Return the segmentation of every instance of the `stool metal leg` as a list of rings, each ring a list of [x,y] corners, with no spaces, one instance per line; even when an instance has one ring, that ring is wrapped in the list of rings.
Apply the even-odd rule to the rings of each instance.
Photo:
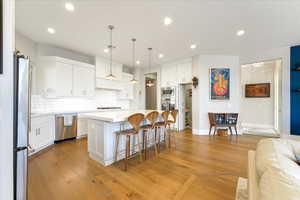
[[[130,135],[127,135],[126,138],[126,143],[125,158],[125,171],[127,171],[128,165],[128,158],[130,154],[129,150],[130,152]]]
[[[154,145],[156,157],[158,157],[158,153],[156,139],[156,132],[155,132]],[[151,131],[156,131],[154,130],[156,129],[151,129]]]
[[[139,134],[137,134],[138,145],[138,149],[140,158],[140,161],[142,161],[142,149],[141,145],[143,145],[141,143]]]
[[[115,163],[117,160],[118,154],[119,140],[120,135],[117,133],[116,136],[116,143],[115,156]]]

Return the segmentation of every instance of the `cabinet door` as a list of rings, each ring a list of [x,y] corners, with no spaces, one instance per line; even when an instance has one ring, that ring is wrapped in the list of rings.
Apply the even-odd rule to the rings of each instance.
[[[104,78],[108,75],[110,71],[109,70],[109,65],[108,61],[100,58],[96,58],[96,77],[99,78]]]
[[[88,120],[86,119],[78,119],[77,135],[78,137],[82,136],[87,135],[88,131]]]
[[[73,87],[73,95],[83,97],[92,96],[94,95],[95,83],[95,73],[93,68],[87,67],[74,66]]]
[[[171,86],[176,86],[178,84],[177,71],[177,65],[175,64],[170,64],[168,65],[164,65],[162,68],[161,72],[162,72],[161,76],[162,87]]]
[[[192,81],[192,66],[191,62],[186,62],[178,64],[177,69],[178,79],[179,83],[191,83]]]
[[[58,62],[56,64],[56,96],[59,97],[69,97],[73,95],[73,90],[72,92],[73,86],[73,65],[64,63]]]
[[[39,147],[44,147],[48,145],[51,141],[51,131],[50,122],[48,121],[49,122],[45,122],[41,124],[40,125],[38,129],[39,136],[38,139]]]
[[[30,147],[34,150],[38,148],[38,139],[37,141],[38,133],[38,128],[37,128],[33,126],[32,125],[31,130],[29,136],[29,143]]]

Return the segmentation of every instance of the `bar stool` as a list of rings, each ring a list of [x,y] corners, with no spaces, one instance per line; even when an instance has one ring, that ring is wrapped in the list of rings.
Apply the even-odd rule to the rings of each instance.
[[[140,144],[141,145],[140,139],[138,134],[140,129],[140,125],[142,121],[144,118],[144,114],[138,113],[131,115],[128,119],[129,124],[134,128],[132,129],[126,130],[122,130],[118,132],[116,132],[116,146],[115,157],[115,161],[117,161],[118,152],[119,140],[121,135],[127,136],[126,137],[125,158],[125,171],[127,171],[127,162],[130,157],[130,144],[131,136],[137,136],[138,142],[138,149],[140,157],[141,162],[142,160],[141,148]]]
[[[145,154],[144,155],[146,161],[147,155],[148,143],[149,137],[149,133],[150,133],[155,130],[156,125],[159,114],[157,111],[153,111],[149,113],[148,113],[146,117],[150,122],[150,124],[147,124],[141,127],[143,130],[143,145]],[[156,157],[158,154],[156,140],[156,130],[155,132],[155,136],[154,145]]]
[[[170,135],[172,135],[174,138],[174,144],[176,149],[176,135],[172,133],[171,133],[170,129],[171,131],[171,124],[175,125],[177,120],[178,111],[176,108],[175,110],[171,110],[170,113],[173,119],[174,120],[167,120],[167,124],[169,128],[169,148],[171,148],[171,139]]]
[[[167,144],[166,138],[167,128],[167,124],[168,126],[167,122],[169,117],[170,112],[168,111],[164,111],[164,113],[163,111],[161,115],[163,120],[164,121],[158,122],[155,124],[155,132],[157,133],[158,129],[159,131],[159,133],[158,134],[155,134],[155,136],[158,135],[158,154],[160,151],[160,142],[161,144],[160,137],[161,139],[160,135],[162,127],[163,128],[164,132],[164,143]]]

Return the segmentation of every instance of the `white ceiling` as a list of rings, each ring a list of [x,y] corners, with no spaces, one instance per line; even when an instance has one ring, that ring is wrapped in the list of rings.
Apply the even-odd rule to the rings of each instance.
[[[66,11],[64,7],[65,0],[16,0],[16,27],[17,31],[38,42],[46,43],[74,50],[89,55],[98,55],[108,57],[102,50],[108,45],[109,39],[107,25],[111,24],[115,25],[114,44],[118,47],[114,52],[114,59],[127,65],[131,65],[131,37],[137,38],[137,59],[141,61],[141,65],[148,65],[147,47],[153,47],[153,62],[157,64],[188,57],[197,54],[220,54],[237,55],[251,51],[255,51],[296,44],[300,43],[300,0],[294,0],[173,0],[71,0],[75,5],[75,11],[71,13]],[[173,24],[167,27],[163,25],[163,19],[166,15],[173,19]],[[236,37],[236,30],[244,29],[247,33],[241,37]],[[46,32],[48,27],[56,28],[56,34],[52,35]],[[197,44],[198,48],[194,50],[189,49],[191,43]],[[165,57],[158,60],[158,53],[163,53]]]

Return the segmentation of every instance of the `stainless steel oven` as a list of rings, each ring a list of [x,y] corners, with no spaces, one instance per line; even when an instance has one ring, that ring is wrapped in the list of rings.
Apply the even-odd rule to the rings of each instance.
[[[176,87],[164,87],[162,88],[161,89],[161,109],[164,110],[171,110],[176,109],[177,97],[177,92]]]

